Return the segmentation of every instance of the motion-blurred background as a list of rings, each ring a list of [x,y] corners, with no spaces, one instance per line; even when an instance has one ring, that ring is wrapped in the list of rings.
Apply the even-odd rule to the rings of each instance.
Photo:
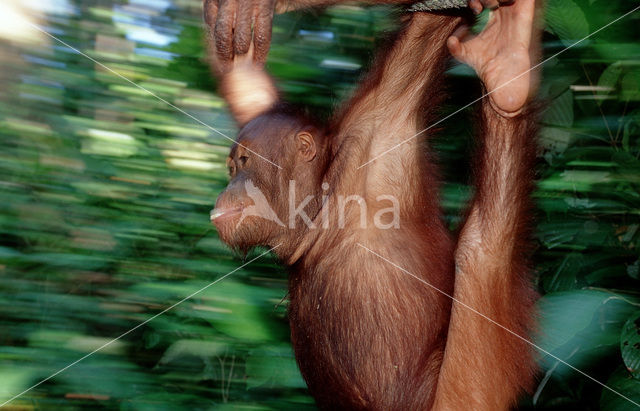
[[[227,180],[224,162],[230,141],[153,96],[149,91],[231,138],[236,131],[205,65],[200,0],[1,0],[0,15],[0,404],[6,401],[242,264],[243,256],[234,255],[221,244],[207,216]],[[640,12],[635,12],[546,63],[541,95],[548,103],[541,139],[535,262],[542,299],[538,344],[629,398],[640,403],[640,217]],[[290,351],[286,313],[286,273],[265,256],[5,405],[9,409],[275,409],[314,408]],[[391,9],[342,6],[307,14],[278,15],[268,66],[289,99],[308,104],[318,115],[326,115],[355,84],[384,33],[394,27]],[[633,404],[541,353],[544,370],[535,394],[522,399],[522,409],[636,409]],[[635,1],[583,0],[548,0],[545,55],[553,55],[638,6]],[[454,229],[467,197],[472,128],[468,119],[472,108],[441,124],[446,130],[435,144],[447,179],[442,193],[448,221]],[[476,98],[480,91],[468,68],[454,66],[450,100],[443,116]],[[115,72],[145,88],[149,93],[118,77]]]

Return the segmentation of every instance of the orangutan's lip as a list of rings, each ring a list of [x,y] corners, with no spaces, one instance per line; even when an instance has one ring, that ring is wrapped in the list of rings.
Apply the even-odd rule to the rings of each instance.
[[[213,222],[217,220],[223,219],[235,216],[242,213],[242,207],[235,207],[233,208],[214,208],[210,213],[210,221]]]

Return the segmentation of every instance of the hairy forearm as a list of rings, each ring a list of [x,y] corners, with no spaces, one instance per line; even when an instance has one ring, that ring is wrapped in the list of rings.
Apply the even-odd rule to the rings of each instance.
[[[531,347],[527,342],[532,326],[532,315],[536,294],[531,283],[529,266],[530,202],[535,154],[535,139],[537,118],[534,107],[527,107],[523,113],[513,118],[503,118],[485,100],[480,115],[482,145],[477,159],[476,192],[469,215],[461,232],[455,253],[456,273],[453,304],[445,357],[438,382],[435,409],[456,409],[461,407],[482,410],[506,409],[513,405],[518,393],[531,388],[535,366]],[[457,387],[465,387],[465,391],[460,391]]]
[[[474,166],[475,172],[475,192],[467,218],[460,233],[455,255],[457,268],[463,272],[473,271],[473,275],[467,276],[462,280],[498,288],[508,288],[514,285],[513,277],[520,274],[515,271],[518,266],[526,267],[532,226],[532,208],[531,193],[533,189],[536,151],[536,137],[538,126],[538,110],[535,103],[526,105],[522,113],[512,118],[506,118],[498,114],[486,97],[479,111],[480,143]],[[504,298],[487,298],[490,303],[504,301]],[[496,289],[493,295],[500,295]],[[471,287],[472,294],[476,288]]]
[[[537,108],[535,103],[526,105],[521,114],[512,118],[506,118],[498,114],[485,97],[480,110],[481,144],[477,160],[476,191],[472,206],[472,213],[477,213],[478,220],[470,223],[478,224],[484,245],[503,250],[504,244],[520,244],[523,239],[529,236],[531,204],[530,196],[533,186],[536,151],[536,137],[538,126]],[[518,257],[514,254],[511,258]]]

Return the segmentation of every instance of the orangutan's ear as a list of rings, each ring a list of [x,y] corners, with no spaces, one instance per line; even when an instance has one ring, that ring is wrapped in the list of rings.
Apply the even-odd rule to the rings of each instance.
[[[313,160],[317,153],[315,140],[312,134],[308,131],[301,131],[296,134],[296,144],[300,158],[307,162]]]

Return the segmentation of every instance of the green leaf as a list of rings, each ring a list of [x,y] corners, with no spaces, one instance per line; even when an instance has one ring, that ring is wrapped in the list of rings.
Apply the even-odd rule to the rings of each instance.
[[[546,151],[550,152],[552,157],[562,153],[567,150],[572,140],[572,133],[568,131],[555,127],[546,127],[542,129],[539,139],[541,147]]]
[[[612,64],[604,70],[600,77],[598,82],[598,86],[602,88],[607,88],[615,90],[621,75],[625,67],[619,61]],[[605,90],[599,90],[597,94],[605,94],[609,92]]]
[[[565,44],[569,45],[585,37],[589,34],[589,26],[584,13],[580,7],[572,0],[550,0],[546,7],[546,20],[548,25],[553,31]]]
[[[640,381],[631,377],[627,371],[620,367],[612,374],[605,384],[609,389],[603,388],[600,400],[600,405],[602,410],[609,411],[637,411],[640,400]]]
[[[573,92],[569,89],[553,100],[553,102],[549,108],[545,113],[544,118],[544,122],[551,125],[568,127],[572,125],[574,120],[573,103]]]
[[[640,68],[635,67],[635,69],[630,71],[624,75],[621,84],[622,91],[621,94],[621,98],[625,101],[636,101],[640,100]]]
[[[576,277],[584,263],[584,258],[582,254],[578,253],[569,253],[564,259],[552,276],[545,277],[544,285],[544,289],[548,292],[566,291],[575,288],[577,283]]]
[[[636,260],[634,263],[627,266],[627,274],[632,278],[637,280],[640,279],[640,260]]]
[[[636,378],[640,379],[640,310],[630,317],[623,327],[620,340],[621,354],[628,371]]]

